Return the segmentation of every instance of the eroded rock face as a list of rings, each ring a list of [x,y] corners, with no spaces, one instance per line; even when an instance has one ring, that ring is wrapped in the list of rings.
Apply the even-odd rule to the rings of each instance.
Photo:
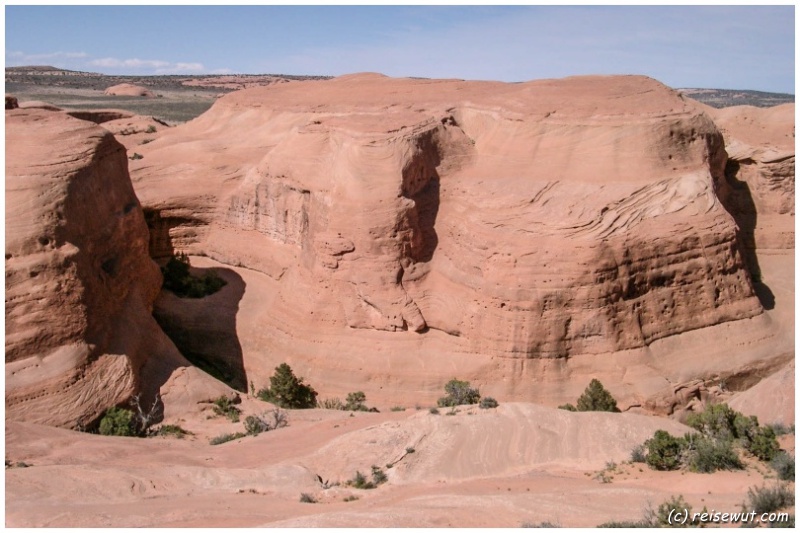
[[[360,74],[327,81],[300,82],[246,90],[225,96],[207,113],[165,138],[132,167],[136,188],[153,223],[152,252],[158,257],[175,248],[206,254],[224,263],[256,269],[280,281],[281,290],[263,321],[301,337],[336,331],[443,331],[471,353],[522,358],[554,358],[638,348],[664,337],[762,313],[739,251],[734,220],[716,196],[725,183],[726,154],[720,132],[700,107],[655,81],[644,77],[591,77],[512,84],[430,80],[402,80]],[[191,144],[200,155],[194,163],[170,158]]]
[[[141,208],[129,180],[124,148],[105,129],[62,113],[38,109],[22,109],[6,112],[6,414],[7,418],[75,428],[96,419],[106,408],[123,401],[140,388],[139,374],[162,340],[149,312],[162,284],[159,270],[148,254],[148,233]]]
[[[749,251],[757,248],[788,249],[794,248],[795,172],[794,104],[786,104],[770,108],[758,108],[750,106],[739,106],[709,111],[724,134],[729,161],[726,169],[727,187],[721,193],[721,197],[741,228],[743,242]]]

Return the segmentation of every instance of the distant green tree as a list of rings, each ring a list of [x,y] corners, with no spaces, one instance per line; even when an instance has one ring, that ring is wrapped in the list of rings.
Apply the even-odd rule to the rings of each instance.
[[[275,368],[275,373],[270,379],[270,388],[259,391],[257,395],[260,399],[277,404],[281,407],[298,409],[313,408],[317,406],[317,402],[316,398],[318,394],[311,386],[303,383],[303,378],[296,377],[288,364],[284,363]]]
[[[446,396],[438,399],[438,407],[450,407],[460,405],[475,404],[479,402],[481,396],[477,388],[470,388],[470,382],[453,379],[445,385]]]
[[[596,411],[619,412],[616,401],[597,379],[593,379],[588,386],[577,402],[577,411]]]

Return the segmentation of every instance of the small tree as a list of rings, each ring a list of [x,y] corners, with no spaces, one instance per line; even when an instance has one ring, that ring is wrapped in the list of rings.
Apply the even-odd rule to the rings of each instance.
[[[481,396],[478,390],[470,387],[470,382],[453,379],[445,385],[445,391],[447,396],[443,397],[438,400],[439,407],[450,407],[458,405],[475,404],[479,402]]]
[[[619,412],[616,401],[597,379],[592,380],[582,395],[577,402],[577,411],[596,411]]]
[[[654,434],[653,438],[649,439],[644,443],[648,453],[645,460],[648,465],[654,469],[659,470],[674,470],[679,468],[681,463],[682,455],[686,447],[685,440],[674,437],[664,430],[657,430]]]
[[[351,411],[366,411],[368,410],[365,404],[366,398],[365,393],[361,391],[357,391],[348,394],[346,398],[346,403],[344,409]]]
[[[258,392],[258,397],[263,400],[271,402],[285,408],[294,408],[299,409],[316,407],[317,403],[316,398],[318,394],[311,386],[303,383],[303,378],[297,378],[288,364],[283,363],[275,368],[275,373],[270,379],[270,387],[262,390]]]
[[[117,407],[111,407],[100,421],[99,431],[101,435],[112,436],[136,436],[134,417],[134,413],[130,410]]]

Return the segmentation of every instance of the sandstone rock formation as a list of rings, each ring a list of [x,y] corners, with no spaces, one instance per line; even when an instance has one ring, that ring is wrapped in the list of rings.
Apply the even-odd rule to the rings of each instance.
[[[151,224],[151,253],[162,257],[174,248],[205,254],[224,263],[256,269],[282,282],[270,314],[280,316],[278,328],[313,337],[321,330],[442,331],[468,353],[519,358],[547,358],[639,348],[671,335],[762,313],[739,252],[734,221],[716,196],[724,185],[726,157],[721,134],[700,107],[653,80],[641,77],[591,77],[512,84],[430,80],[398,80],[375,75],[356,75],[320,82],[301,82],[244,90],[223,97],[212,109],[145,154],[146,163],[132,164],[134,182]],[[189,145],[198,155],[187,164]]]
[[[92,123],[74,118],[64,113],[38,109],[19,109],[6,112],[6,418],[74,428],[90,424],[107,408],[126,400],[140,390],[152,396],[168,380],[171,368],[188,364],[157,326],[150,314],[162,280],[157,266],[148,256],[148,234],[142,211],[128,177],[125,150],[109,132]]]
[[[146,97],[151,98],[156,96],[148,89],[143,87],[127,83],[123,83],[107,88],[104,92],[104,94],[112,96],[131,96]]]
[[[724,202],[735,218],[742,231],[743,240],[749,251],[758,248],[785,249],[794,247],[795,192],[794,188],[795,164],[794,103],[768,108],[758,108],[750,106],[740,106],[721,109],[709,109],[710,114],[724,135],[729,159],[726,174],[730,187],[721,193]]]

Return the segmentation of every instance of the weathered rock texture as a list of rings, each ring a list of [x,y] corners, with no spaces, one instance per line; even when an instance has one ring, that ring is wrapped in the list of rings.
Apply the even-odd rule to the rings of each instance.
[[[125,83],[124,83],[108,87],[104,92],[104,94],[114,96],[128,96],[149,97],[151,98],[156,96],[149,89],[136,85]]]
[[[794,104],[785,104],[771,108],[758,108],[750,106],[741,106],[722,109],[710,109],[711,115],[724,135],[729,159],[726,172],[729,187],[721,192],[721,196],[742,230],[743,243],[750,251],[759,248],[794,248],[795,184],[795,157]]]
[[[141,389],[140,376],[148,374],[150,393],[167,379],[155,370],[161,364],[186,364],[169,340],[161,333],[150,314],[162,280],[157,266],[148,256],[148,230],[128,176],[125,150],[106,129],[59,112],[36,109],[19,109],[6,112],[6,382],[6,418],[75,428],[93,421],[107,408],[124,401]]]
[[[300,82],[246,90],[225,96],[208,112],[145,155],[145,163],[134,163],[134,180],[150,222],[153,255],[163,256],[175,248],[204,253],[225,263],[250,267],[281,280],[282,291],[274,306],[283,328],[443,331],[475,353],[526,358],[559,357],[643,347],[662,337],[762,313],[737,245],[735,223],[715,194],[724,185],[726,157],[721,134],[701,108],[654,80],[641,77],[582,78],[514,84],[392,79],[377,75],[358,75],[322,82]],[[169,162],[191,146],[198,155],[191,164]]]

